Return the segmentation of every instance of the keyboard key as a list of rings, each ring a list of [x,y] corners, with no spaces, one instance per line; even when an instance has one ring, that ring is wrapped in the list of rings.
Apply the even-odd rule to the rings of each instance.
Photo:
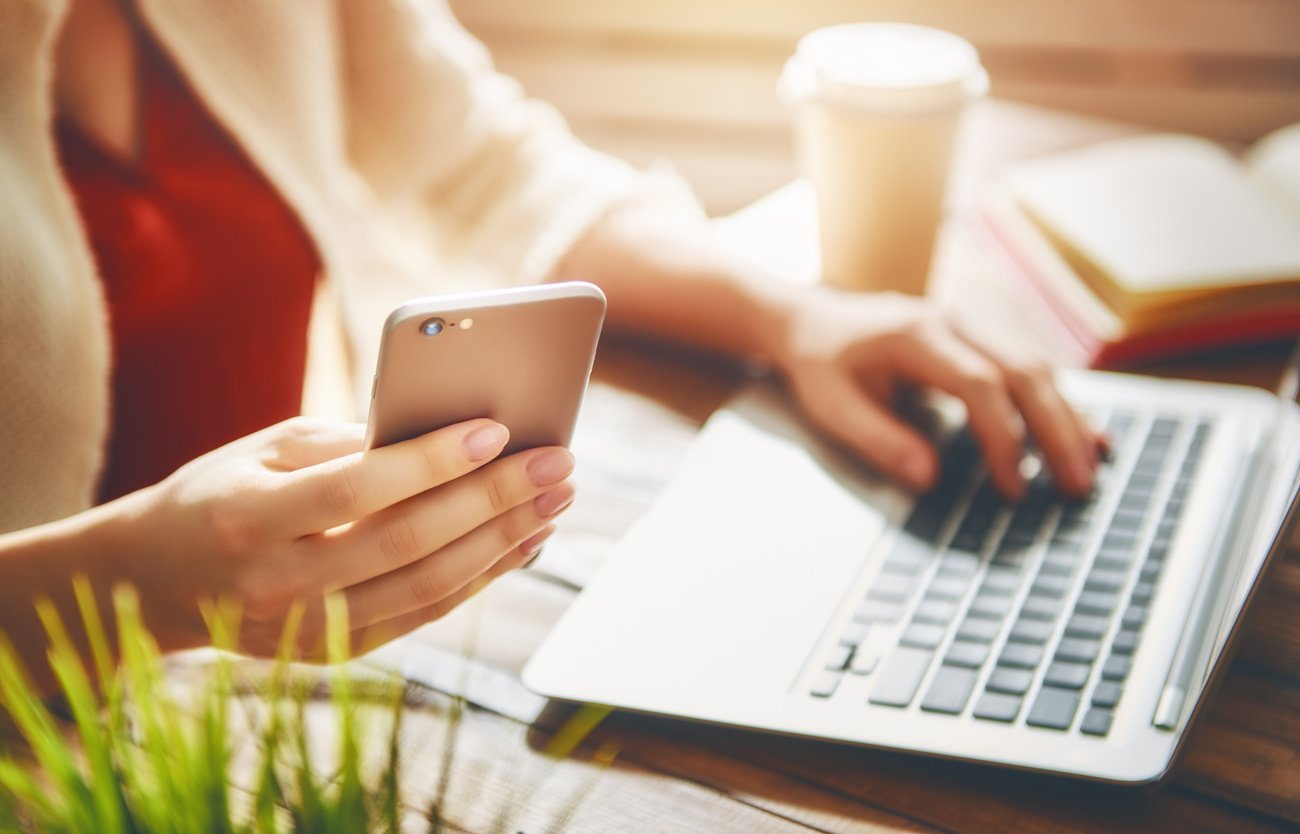
[[[1012,599],[1007,596],[985,594],[981,592],[972,602],[968,612],[970,616],[996,620],[1003,620],[1012,608]]]
[[[1062,602],[1056,599],[1031,595],[1026,599],[1021,611],[1021,618],[1055,621],[1059,615],[1062,608]]]
[[[843,675],[835,672],[822,672],[813,684],[810,690],[810,694],[815,697],[824,698],[828,698],[833,695],[838,686]]]
[[[1004,648],[999,660],[999,664],[1006,666],[1032,670],[1039,666],[1043,658],[1044,650],[1041,646],[1015,643],[1008,643]]]
[[[1073,528],[1075,527],[1065,528],[1060,527],[1054,532],[1051,540],[1053,545],[1060,544],[1067,544],[1081,546],[1086,542],[1091,532],[1085,527]]]
[[[1044,644],[1051,637],[1055,627],[1053,623],[1021,618],[1013,625],[1008,640],[1015,643]]]
[[[1035,581],[1031,590],[1032,595],[1054,598],[1060,598],[1067,592],[1072,584],[1071,580],[1068,576],[1048,575],[1040,574]]]
[[[921,540],[904,532],[896,542],[882,569],[890,572],[914,575],[923,571],[930,563],[934,557],[934,548],[929,542]]]
[[[1020,572],[1012,569],[1004,568],[990,568],[983,581],[980,591],[981,595],[990,594],[1000,594],[1009,595],[1014,593],[1019,588],[1022,578]]]
[[[1072,637],[1078,637],[1098,639],[1105,635],[1109,627],[1109,620],[1103,617],[1084,614],[1073,614],[1066,624],[1065,634]]]
[[[1016,568],[1022,568],[1028,561],[1031,551],[1028,545],[1008,543],[1004,540],[992,557],[991,562],[997,566]]]
[[[858,605],[853,618],[858,623],[895,623],[901,618],[903,608],[899,603],[867,599]]]
[[[1122,694],[1122,688],[1120,684],[1112,681],[1103,681],[1097,685],[1092,695],[1091,701],[1094,706],[1110,709],[1116,706]]]
[[[1044,686],[1040,691],[1025,722],[1032,726],[1062,730],[1069,729],[1078,706],[1079,696],[1077,692]]]
[[[1060,660],[1091,664],[1096,661],[1102,645],[1097,640],[1072,637],[1066,637],[1061,640],[1056,649],[1055,657]]]
[[[982,693],[976,704],[973,713],[976,718],[1004,722],[1010,722],[1014,720],[1019,712],[1022,701],[1021,697],[1012,695],[986,691]]]
[[[996,638],[1002,627],[1001,622],[992,620],[968,617],[962,623],[957,632],[957,639],[971,642],[990,643]]]
[[[849,624],[841,635],[839,641],[841,645],[852,647],[856,647],[862,643],[866,638],[870,630],[869,625],[865,623],[854,622]]]
[[[877,651],[864,650],[860,648],[855,651],[849,666],[849,672],[856,675],[870,675],[876,668],[880,659],[880,653]]]
[[[995,668],[986,685],[987,689],[996,692],[1017,695],[1023,695],[1028,689],[1033,679],[1032,671],[999,666]]]
[[[966,668],[943,665],[937,671],[921,704],[921,710],[950,714],[957,714],[961,712],[969,698],[978,675],[977,671]]]
[[[1130,630],[1139,630],[1144,624],[1148,617],[1148,610],[1145,606],[1139,605],[1130,605],[1124,612],[1121,622],[1123,628]]]
[[[956,615],[958,607],[956,603],[943,600],[926,598],[922,600],[913,614],[914,621],[943,625],[947,625]]]
[[[891,653],[878,673],[878,677],[869,699],[872,704],[901,707],[905,707],[912,701],[929,665],[933,658],[933,651],[916,648],[899,647]]]
[[[1127,572],[1135,560],[1136,556],[1132,551],[1119,552],[1103,550],[1099,552],[1094,561],[1094,566],[1102,569]]]
[[[926,592],[927,597],[952,601],[959,601],[964,597],[969,586],[969,579],[948,575],[939,575],[931,582]]]
[[[1147,518],[1147,513],[1132,507],[1121,506],[1117,508],[1111,520],[1109,529],[1133,533],[1141,529]]]
[[[1139,572],[1139,582],[1154,582],[1161,574],[1163,567],[1163,562],[1157,559],[1148,559],[1143,565]]]
[[[1113,713],[1108,710],[1096,708],[1091,708],[1085,714],[1080,726],[1080,732],[1091,735],[1104,736],[1109,732],[1113,719]]]
[[[1112,654],[1107,659],[1102,668],[1102,675],[1105,680],[1122,681],[1126,679],[1131,669],[1132,662],[1130,657],[1116,654]]]
[[[830,652],[827,657],[824,668],[829,671],[842,671],[848,663],[853,651],[851,647],[840,645],[836,645]]]
[[[1045,556],[1040,569],[1040,576],[1048,576],[1069,577],[1073,576],[1079,565],[1079,554],[1057,550],[1050,550]]]
[[[1139,641],[1139,636],[1138,632],[1131,630],[1121,630],[1115,637],[1112,643],[1112,653],[1120,655],[1130,655],[1135,651]]]
[[[1126,572],[1102,569],[1093,569],[1085,581],[1084,589],[1089,591],[1112,592],[1119,592],[1124,586],[1127,577]]]
[[[901,645],[929,649],[934,649],[942,642],[947,630],[944,626],[917,622],[912,622],[905,629],[899,641]]]
[[[1119,599],[1118,594],[1093,591],[1082,591],[1075,605],[1075,611],[1082,614],[1107,617],[1115,611],[1118,605]]]
[[[1044,685],[1076,690],[1080,689],[1087,683],[1091,670],[1091,666],[1087,664],[1075,663],[1060,661],[1053,661],[1050,665],[1044,678]]]
[[[1138,536],[1136,531],[1128,529],[1117,529],[1112,525],[1103,538],[1100,549],[1109,551],[1122,552],[1130,551],[1136,547]]]
[[[1148,605],[1151,601],[1154,595],[1155,589],[1154,583],[1147,581],[1140,581],[1134,588],[1131,595],[1132,600],[1136,603],[1143,605]]]
[[[944,660],[944,664],[974,669],[980,669],[987,659],[990,649],[987,644],[969,642],[957,640],[952,643]]]
[[[914,577],[886,573],[882,573],[876,577],[868,593],[868,599],[902,603],[910,597],[915,586],[915,581]]]
[[[951,509],[951,498],[943,488],[946,484],[941,484],[933,490],[919,499],[915,505],[911,514],[904,526],[904,530],[922,542],[932,542],[936,540]]]
[[[972,554],[954,551],[948,551],[940,559],[938,574],[942,576],[969,577],[976,573],[980,566],[980,558]]]

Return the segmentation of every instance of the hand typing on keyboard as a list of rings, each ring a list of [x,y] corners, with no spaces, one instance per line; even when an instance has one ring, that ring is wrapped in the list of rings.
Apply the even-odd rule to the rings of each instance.
[[[939,475],[938,455],[922,434],[899,418],[892,408],[899,395],[913,388],[934,388],[960,398],[967,408],[970,426],[984,454],[993,484],[1005,498],[1023,498],[1027,482],[1021,470],[1027,428],[1061,492],[1079,497],[1091,490],[1098,457],[1106,446],[1102,435],[1071,409],[1055,387],[1050,368],[1006,354],[961,332],[933,302],[890,294],[855,295],[824,289],[800,295],[772,354],[805,411],[822,430],[895,479],[916,490],[932,488]]]

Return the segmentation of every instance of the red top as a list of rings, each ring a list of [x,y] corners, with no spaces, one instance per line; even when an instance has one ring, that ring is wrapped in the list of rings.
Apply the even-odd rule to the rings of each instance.
[[[146,47],[141,58],[141,156],[135,164],[124,161],[64,120],[56,126],[61,160],[92,246],[106,294],[113,352],[111,433],[100,499],[105,501],[160,480],[183,463],[229,441],[300,412],[306,353],[306,334],[319,263],[316,250],[297,219],[234,142],[210,116],[162,55]]]

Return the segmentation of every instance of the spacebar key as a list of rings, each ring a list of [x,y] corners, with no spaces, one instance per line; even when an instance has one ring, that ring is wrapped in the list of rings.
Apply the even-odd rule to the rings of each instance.
[[[906,707],[914,698],[924,675],[933,658],[934,653],[929,650],[910,647],[898,647],[887,659],[879,673],[877,682],[869,698],[870,703],[889,706]]]

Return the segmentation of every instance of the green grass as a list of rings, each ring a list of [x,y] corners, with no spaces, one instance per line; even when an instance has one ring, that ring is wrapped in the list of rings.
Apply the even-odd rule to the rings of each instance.
[[[400,738],[405,688],[401,682],[362,686],[350,673],[347,613],[341,597],[327,601],[327,655],[332,665],[329,691],[336,723],[337,765],[330,779],[322,778],[314,764],[306,717],[314,683],[288,662],[302,616],[291,615],[282,635],[279,656],[256,693],[258,757],[249,790],[233,789],[232,704],[237,701],[229,653],[221,652],[198,691],[181,701],[164,676],[161,652],[141,621],[138,600],[130,588],[118,588],[112,597],[120,652],[112,653],[104,622],[86,581],[73,581],[81,622],[90,642],[90,663],[86,663],[53,605],[44,600],[36,605],[49,638],[49,662],[61,689],[67,718],[57,717],[38,694],[7,638],[0,634],[0,702],[22,743],[0,755],[0,831],[115,834],[346,834],[399,831],[402,820]],[[426,812],[431,833],[442,831],[449,823],[442,814],[455,759],[457,739],[466,705],[459,692],[452,699],[433,802]],[[603,711],[585,707],[559,731],[545,752],[554,759],[568,757],[605,715]],[[237,645],[237,613],[225,606],[205,611],[215,648],[228,650]],[[493,830],[514,831],[511,820],[530,803],[539,782],[521,785],[495,816]],[[377,698],[389,715],[388,732],[379,740],[363,731],[361,701],[373,706]],[[563,831],[593,784],[594,777],[581,785],[546,830]],[[593,759],[606,767],[615,753],[602,747]],[[363,740],[385,745],[381,756],[364,749]]]

